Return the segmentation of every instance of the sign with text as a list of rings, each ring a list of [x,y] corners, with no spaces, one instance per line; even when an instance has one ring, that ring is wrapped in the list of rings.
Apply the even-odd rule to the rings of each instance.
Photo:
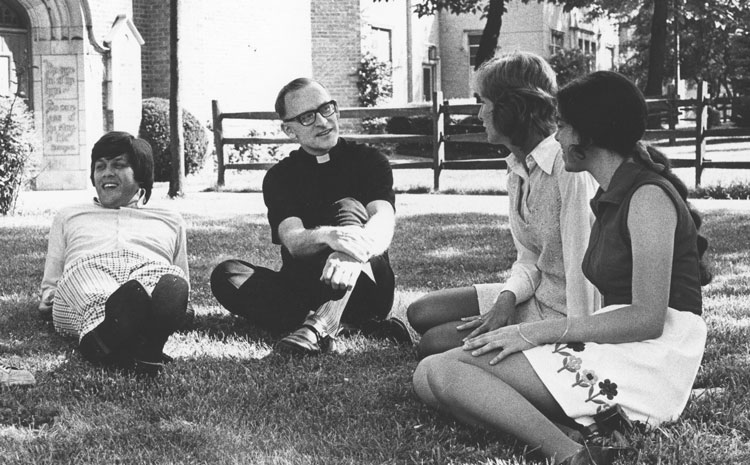
[[[42,57],[42,99],[44,151],[45,156],[78,155],[79,149],[79,114],[77,57],[73,55],[60,55]]]

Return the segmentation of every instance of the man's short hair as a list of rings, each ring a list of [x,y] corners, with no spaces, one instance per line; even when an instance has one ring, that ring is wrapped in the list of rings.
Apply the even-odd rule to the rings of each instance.
[[[94,166],[97,160],[104,158],[109,159],[125,154],[134,174],[134,179],[145,191],[144,204],[149,201],[154,181],[154,165],[152,149],[148,142],[123,131],[111,131],[102,136],[94,145],[91,155],[91,164],[90,179],[94,185]]]
[[[279,92],[275,102],[275,109],[280,119],[284,120],[287,116],[286,111],[286,104],[285,99],[286,95],[312,84],[317,84],[324,88],[326,88],[321,83],[313,79],[304,77],[300,77],[293,80],[286,84]]]

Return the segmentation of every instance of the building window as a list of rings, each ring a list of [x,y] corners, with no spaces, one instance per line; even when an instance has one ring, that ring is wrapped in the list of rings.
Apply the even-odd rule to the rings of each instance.
[[[392,63],[392,33],[390,29],[370,26],[369,33],[365,39],[367,42],[367,49],[379,60],[388,63]]]
[[[550,39],[550,54],[553,55],[564,48],[565,34],[561,31],[556,30],[552,29]]]
[[[439,60],[437,47],[433,45],[429,45],[431,46],[428,46],[427,56],[429,61],[435,61]]]
[[[428,102],[432,101],[432,98],[434,90],[434,66],[423,66],[423,99]]]
[[[596,54],[596,43],[595,41],[583,38],[578,38],[578,48],[585,54]]]
[[[3,4],[3,2],[0,2],[0,27],[23,28],[24,26],[21,20],[14,10]]]
[[[476,60],[482,35],[481,33],[467,33],[467,37],[469,56],[469,63],[472,69],[474,69],[476,65]]]

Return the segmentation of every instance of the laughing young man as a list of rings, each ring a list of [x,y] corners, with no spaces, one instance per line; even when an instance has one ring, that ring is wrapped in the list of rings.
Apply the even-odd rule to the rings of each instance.
[[[162,209],[144,208],[150,197],[154,179],[152,150],[148,143],[125,132],[109,132],[97,141],[92,150],[90,177],[98,195],[92,203],[64,208],[56,216],[51,227],[41,292],[40,312],[51,314],[56,332],[77,338],[81,355],[90,362],[111,365],[148,374],[156,374],[170,358],[161,352],[168,337],[186,320],[189,286],[185,223],[178,213]]]
[[[299,148],[269,170],[264,179],[263,190],[273,242],[281,246],[282,267],[278,272],[240,260],[222,262],[214,271],[211,278],[212,290],[218,301],[232,313],[245,317],[258,326],[273,330],[294,331],[280,341],[279,349],[304,354],[318,353],[326,348],[328,340],[348,328],[400,342],[411,342],[406,325],[394,318],[386,319],[393,303],[394,279],[387,252],[394,232],[395,216],[392,172],[387,158],[375,149],[339,139],[339,114],[337,104],[321,84],[311,79],[299,78],[290,82],[279,91],[275,106],[285,133],[300,144]]]

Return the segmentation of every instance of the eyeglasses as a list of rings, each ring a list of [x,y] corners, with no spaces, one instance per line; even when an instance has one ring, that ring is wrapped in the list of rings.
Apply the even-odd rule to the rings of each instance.
[[[315,122],[318,113],[325,118],[332,115],[338,111],[337,103],[335,100],[331,100],[322,104],[314,110],[307,111],[293,117],[282,120],[287,123],[294,121],[296,121],[304,126],[310,126]]]

